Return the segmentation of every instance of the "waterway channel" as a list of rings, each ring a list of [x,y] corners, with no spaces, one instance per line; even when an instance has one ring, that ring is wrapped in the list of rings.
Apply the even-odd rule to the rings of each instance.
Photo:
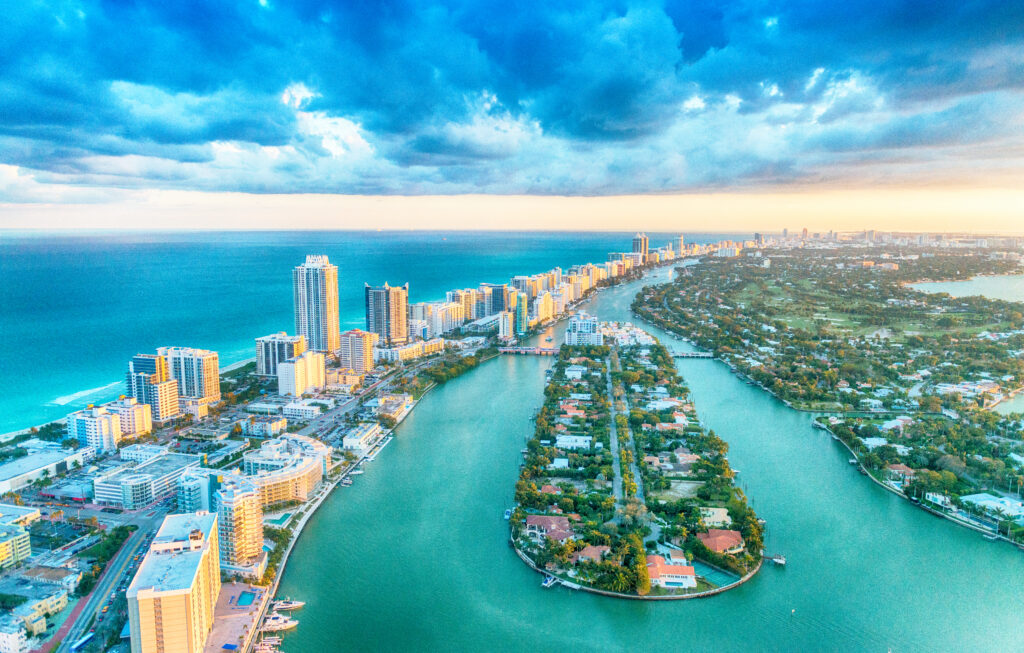
[[[866,480],[846,462],[850,455],[823,431],[812,429],[809,415],[792,411],[762,391],[743,382],[718,361],[691,358],[677,362],[705,424],[730,443],[730,460],[756,511],[768,522],[767,547],[788,557],[785,570],[767,566],[749,583],[713,598],[670,603],[615,600],[559,588],[542,590],[539,575],[527,568],[507,545],[508,527],[501,514],[510,505],[524,441],[532,431],[531,416],[540,404],[548,357],[503,357],[493,360],[429,393],[397,432],[397,436],[350,488],[336,490],[303,532],[285,572],[279,594],[307,601],[297,630],[283,636],[285,652],[372,650],[608,651],[645,650],[833,650],[838,651],[1021,650],[1024,553],[930,515]],[[585,308],[602,319],[630,319],[628,308],[639,282],[602,292]],[[676,349],[684,345],[651,327],[651,332]]]

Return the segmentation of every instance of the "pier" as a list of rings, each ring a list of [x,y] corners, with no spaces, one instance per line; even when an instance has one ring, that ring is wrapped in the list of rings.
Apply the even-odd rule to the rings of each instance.
[[[498,349],[499,353],[507,354],[528,355],[553,356],[557,354],[558,350],[557,348],[534,347],[499,347]]]
[[[711,352],[672,352],[672,358],[696,358],[709,359],[714,358],[714,354]]]

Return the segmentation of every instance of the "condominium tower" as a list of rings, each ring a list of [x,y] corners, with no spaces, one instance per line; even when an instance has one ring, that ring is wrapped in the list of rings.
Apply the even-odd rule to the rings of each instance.
[[[640,263],[644,264],[647,262],[649,254],[649,244],[647,235],[643,233],[637,233],[634,237],[632,243],[632,254],[640,254]]]
[[[185,347],[160,347],[157,351],[158,355],[166,358],[169,377],[178,381],[178,392],[180,397],[195,399],[204,404],[212,404],[220,401],[219,356],[215,351]]]
[[[221,585],[217,515],[202,513],[169,515],[165,518],[127,591],[130,640],[132,653],[202,653],[213,625],[215,608]]]
[[[295,333],[304,336],[310,350],[331,353],[335,352],[339,346],[339,314],[337,266],[330,264],[327,255],[308,255],[304,263],[293,269],[293,287],[295,318]]]
[[[374,366],[374,349],[380,339],[378,334],[356,329],[352,329],[341,334],[340,339],[339,362],[342,369],[348,368],[362,374],[372,370]]]
[[[245,567],[254,563],[261,553],[263,544],[262,503],[259,488],[251,481],[243,477],[228,477],[216,492],[215,498],[220,546],[220,564],[230,567]]]
[[[373,287],[368,284],[365,285],[365,304],[366,330],[378,334],[381,345],[388,346],[404,344],[409,341],[408,320],[408,284],[393,287],[386,283],[381,287]]]
[[[152,422],[163,423],[180,415],[178,381],[170,376],[166,358],[158,355],[138,354],[130,360],[126,377],[126,394],[139,402],[150,405],[152,409]]]
[[[98,454],[116,449],[122,435],[121,419],[118,414],[112,413],[103,407],[90,406],[86,409],[69,414],[66,419],[66,433],[68,438],[74,438],[78,440],[80,446],[92,446]]]
[[[275,376],[277,372],[277,365],[281,362],[303,354],[307,349],[306,337],[302,335],[290,336],[283,332],[256,338],[256,348],[257,376]]]

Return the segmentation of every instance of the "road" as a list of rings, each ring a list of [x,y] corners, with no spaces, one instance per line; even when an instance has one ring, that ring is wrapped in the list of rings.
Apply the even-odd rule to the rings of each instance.
[[[145,511],[129,522],[139,527],[132,534],[107,566],[90,595],[81,600],[85,602],[84,607],[78,608],[77,618],[64,637],[60,645],[55,649],[56,653],[62,653],[69,650],[71,645],[86,634],[89,625],[98,614],[102,606],[109,598],[110,593],[117,589],[133,556],[143,552],[142,545],[146,538],[153,533],[168,512],[163,508],[153,511]]]
[[[605,358],[606,372],[607,393],[610,410],[610,447],[613,458],[613,494],[618,508],[617,513],[621,511],[623,504],[623,483],[620,471],[621,467],[617,429],[615,420],[616,412],[614,406],[615,401],[611,377],[611,365],[610,358]],[[621,517],[617,514],[614,520],[618,521]]]

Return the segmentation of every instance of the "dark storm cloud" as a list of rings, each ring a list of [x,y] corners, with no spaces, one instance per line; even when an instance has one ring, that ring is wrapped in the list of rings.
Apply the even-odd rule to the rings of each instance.
[[[533,192],[566,194],[656,192],[754,184],[780,184],[829,178],[830,157],[903,147],[908,163],[922,160],[953,171],[985,156],[985,144],[1001,139],[1001,148],[1020,146],[1021,94],[1024,83],[1024,4],[1012,2],[711,1],[537,3],[518,0],[431,3],[404,1],[75,2],[13,2],[0,23],[0,161],[46,182],[269,192]],[[938,160],[917,150],[937,145],[970,147],[970,160]]]

